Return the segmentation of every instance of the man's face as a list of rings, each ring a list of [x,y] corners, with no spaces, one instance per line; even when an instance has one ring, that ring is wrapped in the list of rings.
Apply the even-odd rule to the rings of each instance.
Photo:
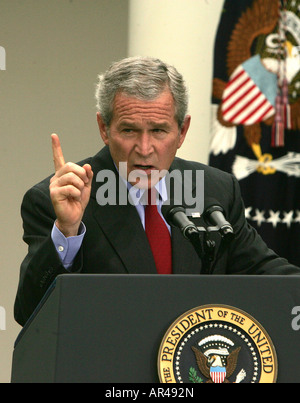
[[[161,178],[157,173],[169,169],[172,163],[177,151],[181,146],[184,140],[190,124],[190,117],[187,116],[182,128],[179,128],[177,121],[175,119],[175,110],[174,101],[170,91],[165,91],[159,97],[152,101],[143,101],[136,98],[127,96],[122,93],[117,94],[115,98],[112,121],[109,128],[104,124],[99,112],[97,118],[102,139],[105,144],[109,146],[112,157],[120,172],[120,163],[127,162],[127,175],[126,179],[133,185],[143,188],[148,188],[155,185]],[[140,180],[136,178],[139,176]]]

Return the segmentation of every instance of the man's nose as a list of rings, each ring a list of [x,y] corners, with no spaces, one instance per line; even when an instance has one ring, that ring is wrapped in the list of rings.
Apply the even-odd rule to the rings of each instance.
[[[150,134],[146,132],[142,132],[139,136],[136,145],[136,150],[139,154],[143,156],[147,156],[150,155],[153,151],[153,145],[152,138],[151,134]]]

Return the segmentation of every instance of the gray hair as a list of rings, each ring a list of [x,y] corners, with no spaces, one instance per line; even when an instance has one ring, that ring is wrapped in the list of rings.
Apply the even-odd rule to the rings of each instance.
[[[142,100],[149,101],[157,98],[164,90],[169,89],[174,99],[175,105],[175,117],[180,128],[182,126],[187,112],[188,104],[188,99],[187,90],[182,76],[174,67],[167,64],[158,59],[146,57],[130,57],[114,63],[109,68],[105,73],[98,76],[98,81],[95,94],[97,108],[100,113],[105,124],[110,127],[113,111],[113,104],[116,94],[123,91],[126,95],[135,97]]]

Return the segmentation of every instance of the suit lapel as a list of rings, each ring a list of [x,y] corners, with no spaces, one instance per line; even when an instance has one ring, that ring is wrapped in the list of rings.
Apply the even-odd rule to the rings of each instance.
[[[202,265],[200,260],[197,255],[192,245],[189,241],[185,239],[178,228],[172,227],[172,249],[173,271],[174,274],[200,274]]]
[[[173,270],[174,274],[199,274],[201,271],[202,264],[190,241],[186,240],[178,228],[172,227],[172,248]],[[174,192],[181,189],[181,198],[183,198],[184,192],[184,188],[186,187],[192,191],[194,190],[194,185],[192,181],[188,183],[189,177],[184,177],[184,182],[182,168],[179,163],[177,157],[170,168],[170,173],[176,170],[179,176],[173,174],[173,181],[167,181],[168,195],[169,199],[178,200]],[[184,205],[180,199],[179,203]]]
[[[119,192],[119,175],[114,165],[109,152],[105,147],[95,158],[92,164],[94,175],[94,180],[92,188],[91,198],[96,199],[97,191],[102,184],[96,182],[98,172],[104,169],[114,173],[116,180],[116,185],[114,191],[116,191],[116,205],[107,204],[101,207],[95,199],[93,213],[96,221],[122,261],[129,274],[153,274],[157,273],[151,250],[144,230],[138,214],[136,208],[128,202],[124,205],[118,205],[119,193],[128,195],[127,188],[121,180],[121,192]]]
[[[149,244],[147,240],[146,235],[135,207],[130,205],[124,206],[109,206],[111,205],[102,206],[96,205],[94,212],[94,216],[98,224],[101,228],[109,241],[122,261],[128,273],[135,274],[148,273],[146,274],[156,273],[156,269]]]

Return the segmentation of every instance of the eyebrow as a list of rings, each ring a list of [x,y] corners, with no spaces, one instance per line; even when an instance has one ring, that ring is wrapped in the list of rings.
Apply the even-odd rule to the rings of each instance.
[[[153,128],[159,128],[170,129],[171,127],[171,126],[168,122],[164,121],[159,122],[147,121],[146,123]],[[132,128],[138,128],[139,126],[139,125],[129,121],[122,121],[118,126],[119,129],[121,129],[125,127]]]
[[[168,129],[172,126],[167,122],[165,121],[159,122],[154,122],[150,121],[146,123],[150,124],[149,125],[155,128],[163,128]]]

